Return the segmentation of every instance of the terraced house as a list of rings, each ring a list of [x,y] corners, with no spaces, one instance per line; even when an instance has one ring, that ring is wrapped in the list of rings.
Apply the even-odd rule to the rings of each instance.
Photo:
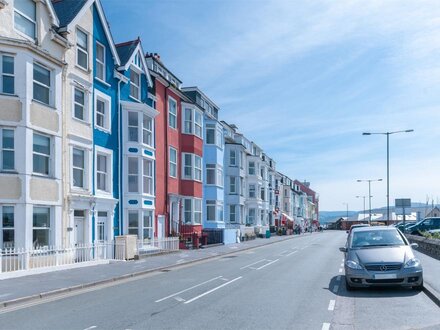
[[[62,89],[65,76],[65,62],[64,53],[67,46],[67,40],[53,31],[61,25],[50,1],[13,0],[0,2],[0,163],[0,215],[1,223],[0,248],[16,247],[25,248],[61,244],[64,232],[62,221],[63,192],[62,181],[62,151],[63,117]]]

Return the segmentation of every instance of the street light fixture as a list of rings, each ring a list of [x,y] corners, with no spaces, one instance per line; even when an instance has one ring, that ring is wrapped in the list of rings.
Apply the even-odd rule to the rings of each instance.
[[[389,224],[390,216],[389,195],[389,136],[393,134],[402,133],[407,133],[414,132],[414,130],[412,129],[407,129],[409,130],[404,130],[388,132],[365,132],[361,134],[364,135],[386,135],[387,137],[387,224]]]
[[[381,179],[370,179],[362,180],[358,179],[357,182],[368,182],[369,190],[369,195],[368,193],[369,199],[369,224],[371,225],[371,192],[371,182],[379,182],[383,180]]]
[[[356,196],[356,198],[363,198],[363,219],[365,219],[365,200],[367,196]]]

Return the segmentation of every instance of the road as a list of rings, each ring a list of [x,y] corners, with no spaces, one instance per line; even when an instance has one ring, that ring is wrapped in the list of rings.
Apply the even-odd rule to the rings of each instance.
[[[342,232],[326,232],[301,237],[187,266],[180,266],[123,283],[21,306],[0,310],[0,329],[7,329],[174,329],[440,329],[440,309],[424,293],[406,289],[359,290],[352,292],[346,292],[342,268],[343,256],[337,248],[344,245],[346,234]]]

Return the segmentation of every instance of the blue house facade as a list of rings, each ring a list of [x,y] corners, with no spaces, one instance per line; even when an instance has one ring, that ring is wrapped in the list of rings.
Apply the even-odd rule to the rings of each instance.
[[[93,180],[94,210],[92,220],[92,241],[109,241],[121,233],[121,223],[119,197],[120,197],[119,188],[119,144],[118,95],[119,79],[115,78],[114,71],[120,64],[113,41],[107,31],[106,22],[100,19],[102,8],[95,3],[93,7],[93,43],[92,48],[94,56],[93,61],[93,115],[92,119],[93,131]]]
[[[155,118],[158,113],[154,108],[155,96],[151,93],[152,81],[145,61],[144,52],[142,48],[141,41],[138,39],[116,45],[117,50],[121,61],[121,65],[118,70],[122,80],[120,91],[119,118],[120,126],[120,143],[121,147],[119,155],[119,169],[121,178],[120,193],[121,216],[123,220],[121,234],[128,234],[137,235],[140,240],[155,238],[156,232],[154,217],[155,204]]]

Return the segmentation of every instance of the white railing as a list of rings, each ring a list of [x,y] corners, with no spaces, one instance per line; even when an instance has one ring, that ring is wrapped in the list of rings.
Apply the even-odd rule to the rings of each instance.
[[[44,247],[32,249],[14,248],[0,250],[0,273],[19,271],[41,268],[61,266],[103,260],[125,260],[125,245],[111,241],[109,242],[97,242],[90,244],[79,244],[75,246],[61,248],[53,246]]]
[[[158,238],[139,240],[137,242],[137,249],[139,255],[154,254],[179,250],[179,237],[170,237],[168,238]]]

